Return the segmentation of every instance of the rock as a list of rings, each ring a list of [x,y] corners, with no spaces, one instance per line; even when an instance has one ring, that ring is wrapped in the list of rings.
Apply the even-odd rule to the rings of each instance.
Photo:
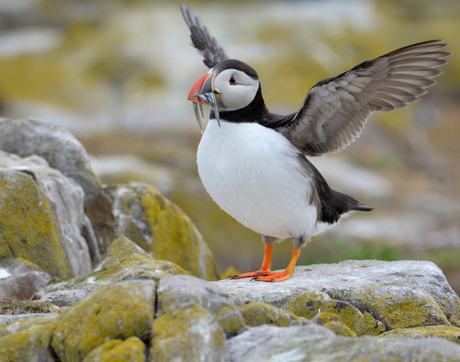
[[[54,321],[58,314],[54,313],[44,314],[40,313],[38,317],[36,317],[29,315],[20,315],[19,314],[20,318],[11,318],[3,320],[4,315],[0,316],[0,338],[4,336],[31,328]],[[18,315],[8,316],[9,317],[18,317]]]
[[[63,361],[81,361],[93,350],[111,339],[126,339],[133,336],[141,337],[150,333],[154,316],[155,294],[154,282],[149,280],[122,282],[102,288],[92,293],[63,312],[56,320],[56,327],[51,344],[59,359]]]
[[[131,183],[127,185],[109,186],[105,189],[110,198],[113,205],[113,213],[117,227],[115,234],[119,236],[125,236],[137,244],[155,258],[161,260],[168,260],[178,265],[195,276],[209,280],[218,280],[220,272],[213,258],[212,253],[191,221],[180,209],[162,195],[153,186],[139,183]]]
[[[366,361],[384,362],[395,361],[416,361],[421,362],[444,361],[457,361],[460,354],[460,346],[452,342],[434,338],[428,340],[404,339],[394,339],[374,337],[349,338],[336,336],[333,332],[323,327],[315,325],[294,326],[286,328],[265,325],[258,327],[252,328],[229,340],[223,359],[227,362],[240,361],[250,362],[265,361],[310,361],[333,362],[339,361],[343,362]]]
[[[8,258],[0,261],[0,298],[10,297],[21,300],[31,298],[38,288],[48,285],[51,279],[50,275],[33,263],[24,259],[19,257],[20,258]]]
[[[383,333],[378,337],[395,338],[413,338],[417,339],[434,338],[441,338],[449,340],[460,344],[460,328],[448,326],[428,326],[426,327],[422,327],[406,328],[397,330],[393,330]]]
[[[308,354],[303,352],[302,347],[310,344],[314,345],[324,341],[335,340],[337,337],[333,332],[322,326],[314,325],[292,326],[288,328],[274,326],[262,325],[262,326],[251,328],[237,336],[228,340],[225,352],[223,356],[223,361],[270,361],[270,359],[274,361],[306,361]]]
[[[124,341],[117,339],[109,341],[96,348],[87,355],[83,362],[101,362],[105,361],[122,362],[128,361],[133,362],[143,362],[146,360],[145,353],[146,346],[138,337],[130,337]]]
[[[43,157],[51,167],[60,171],[66,176],[71,178],[83,188],[85,195],[85,204],[91,203],[97,200],[102,189],[100,182],[90,166],[89,158],[84,148],[81,144],[70,132],[59,126],[36,119],[19,119],[21,120],[0,119],[0,149],[6,152],[15,154],[24,157],[32,155],[37,155]]]
[[[306,323],[308,319],[305,319],[287,311],[275,307],[268,304],[248,301],[247,303],[237,306],[243,317],[246,324],[251,327],[259,326],[264,324],[285,327],[293,325],[300,325]]]
[[[75,278],[66,280],[52,284],[41,289],[36,293],[35,298],[55,303],[59,306],[68,306],[74,303],[88,294],[93,290],[122,281],[141,279],[146,279],[153,280],[157,286],[161,278],[171,275],[182,274],[189,274],[184,270],[171,262],[160,260],[156,260],[138,246],[125,237],[119,237],[111,246],[107,252],[107,256],[95,270],[95,271],[89,274]]]
[[[316,315],[310,322],[312,324],[320,325],[325,327],[329,329],[339,336],[353,337],[357,337],[355,333],[346,325],[338,315],[331,313],[327,313],[321,312]]]
[[[8,256],[19,257],[33,262],[50,275],[65,279],[74,275],[74,274],[59,239],[59,233],[55,216],[52,207],[45,194],[31,174],[22,171],[6,170],[3,167],[0,171],[0,216],[0,229],[2,233],[0,237],[1,251],[9,253],[0,257]]]
[[[40,298],[40,300],[46,302],[51,303],[59,307],[68,307],[72,305],[87,295],[91,293],[92,289],[82,289],[78,290],[66,290],[47,293],[39,290],[37,294],[35,294],[34,298]]]
[[[154,361],[186,360],[191,361],[219,361],[225,348],[225,339],[237,334],[246,327],[242,316],[236,307],[232,298],[220,288],[205,281],[189,276],[182,275],[167,277],[161,280],[158,290],[157,312],[153,325],[151,355]]]
[[[347,302],[332,299],[325,293],[317,292],[313,292],[298,297],[286,304],[286,309],[294,314],[308,319],[312,319],[320,312],[324,312],[330,314],[335,314],[346,323],[357,336],[368,335],[377,335],[387,330],[381,321],[377,320],[368,312],[361,312],[358,308]]]
[[[92,224],[98,238],[98,248],[104,252],[111,239],[113,228],[113,218],[110,212],[110,205],[100,182],[91,167],[87,153],[79,141],[69,132],[59,126],[36,119],[24,119],[18,120],[0,119],[0,150],[18,155],[22,157],[37,155],[43,157],[51,167],[58,170],[81,186],[84,192],[84,204],[86,213]]]
[[[64,277],[86,274],[92,270],[92,264],[87,241],[81,235],[85,219],[83,204],[84,193],[80,186],[71,179],[64,176],[60,171],[50,168],[43,158],[36,156],[32,156],[22,159],[18,156],[0,151],[0,175],[2,179],[0,186],[6,192],[0,199],[0,205],[4,204],[5,222],[3,237],[15,256],[20,256],[35,263],[53,276]],[[34,245],[40,249],[48,249],[43,245],[45,240],[39,238],[44,234],[50,234],[48,238],[54,237],[53,244],[60,242],[56,249],[61,248],[65,254],[59,262],[67,264],[71,269],[70,274],[51,272],[42,266],[44,260],[50,256],[37,254]],[[39,209],[43,209],[44,215],[36,215]],[[93,240],[89,240],[93,246],[98,244]],[[42,202],[42,198],[46,198],[46,203]],[[56,235],[59,240],[55,240]]]
[[[1,361],[30,361],[51,362],[55,361],[49,348],[50,343],[56,323],[56,320],[50,322],[13,333],[12,333],[0,338],[0,355]]]
[[[309,317],[308,310],[314,311],[318,302],[328,308],[328,312],[334,311],[340,315],[341,309],[344,322],[358,335],[380,333],[382,329],[378,321],[382,322],[386,330],[420,326],[449,325],[460,327],[459,319],[460,313],[460,300],[450,287],[440,269],[431,262],[419,261],[401,261],[389,262],[367,260],[363,261],[344,261],[337,264],[325,264],[297,267],[293,276],[287,281],[271,284],[252,282],[248,280],[223,280],[215,283],[230,294],[255,301],[267,303],[294,312],[302,311],[299,315]],[[296,301],[304,304],[305,308],[294,305],[297,297],[307,296]]]

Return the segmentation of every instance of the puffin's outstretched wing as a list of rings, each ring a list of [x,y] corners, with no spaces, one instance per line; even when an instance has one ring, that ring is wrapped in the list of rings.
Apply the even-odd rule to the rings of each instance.
[[[185,21],[190,29],[191,35],[192,46],[196,48],[202,55],[204,59],[203,62],[209,69],[214,67],[219,62],[228,58],[224,51],[217,41],[203,24],[199,18],[195,16],[190,8],[181,3],[180,5],[182,14]]]
[[[420,96],[428,92],[425,89],[437,83],[432,78],[442,74],[441,70],[435,68],[448,63],[443,59],[451,54],[437,51],[447,45],[440,40],[433,40],[412,45],[396,50],[370,61],[366,61],[335,77],[321,81],[311,88],[307,95],[301,108],[293,117],[292,121],[276,129],[291,141],[295,146],[304,151],[307,155],[316,156],[326,153],[336,152],[350,145],[361,133],[370,114],[374,112],[385,112],[404,107],[409,103],[418,101]]]

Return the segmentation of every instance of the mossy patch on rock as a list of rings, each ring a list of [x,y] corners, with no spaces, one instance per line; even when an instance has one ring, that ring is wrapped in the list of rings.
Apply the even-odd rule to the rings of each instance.
[[[0,229],[3,233],[0,237],[0,243],[8,247],[3,246],[1,250],[8,250],[13,255],[33,262],[50,275],[60,278],[68,278],[74,275],[59,238],[55,215],[46,196],[37,184],[32,175],[20,171],[0,169]]]
[[[75,304],[60,315],[56,322],[56,328],[52,341],[52,346],[59,358],[63,361],[75,362],[83,360],[93,349],[112,339],[124,339],[133,336],[141,337],[151,331],[154,313],[155,295],[154,281],[136,281],[122,282],[99,289]]]
[[[9,334],[0,338],[0,355],[2,361],[52,361],[53,359],[49,350],[49,346],[57,320],[54,321]]]
[[[117,339],[109,341],[96,348],[87,355],[83,361],[84,362],[102,362],[106,361],[121,362],[129,361],[130,362],[145,362],[145,352],[146,346],[138,337],[130,337],[124,341]]]
[[[430,338],[434,338],[436,337],[446,339],[460,344],[460,328],[449,326],[424,326],[426,327],[402,328],[404,329],[392,330],[384,333],[380,335],[380,337],[393,338],[413,338],[417,339]]]
[[[49,303],[37,300],[25,300],[21,301],[10,298],[2,298],[0,301],[0,315],[4,314],[11,315],[23,314],[32,313],[59,313],[61,309]]]
[[[113,211],[117,224],[116,235],[124,235],[137,244],[143,249],[152,254],[156,259],[171,261],[198,277],[209,280],[219,280],[220,272],[213,258],[212,253],[191,221],[179,208],[163,196],[155,187],[140,183],[131,183],[123,186],[110,186],[105,188],[113,203]]]
[[[293,325],[299,325],[307,322],[307,319],[299,317],[288,311],[277,308],[268,304],[248,301],[250,302],[237,306],[243,317],[246,324],[251,327],[259,326],[265,324],[286,327]]]
[[[359,309],[347,302],[331,299],[327,294],[319,292],[312,292],[301,296],[287,303],[286,309],[294,314],[308,319],[312,319],[320,312],[338,315],[341,319],[357,336],[368,335],[378,335],[386,330],[384,325],[370,314],[366,312],[362,313]]]
[[[190,274],[178,266],[168,261],[156,260],[138,246],[125,237],[119,237],[111,246],[108,251],[107,256],[95,270],[93,273],[67,280],[61,281],[43,288],[36,293],[36,298],[40,298],[49,293],[66,290],[90,290],[99,288],[106,285],[128,280],[145,279],[153,280],[157,284],[161,278],[171,275],[182,274]]]

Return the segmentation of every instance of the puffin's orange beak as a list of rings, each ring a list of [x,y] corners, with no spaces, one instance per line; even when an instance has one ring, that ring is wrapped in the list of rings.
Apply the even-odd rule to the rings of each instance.
[[[206,98],[206,93],[212,92],[218,97],[220,93],[215,92],[214,81],[215,76],[215,72],[211,72],[198,79],[198,80],[193,86],[190,91],[188,96],[188,100],[194,102],[199,103],[205,105],[210,104],[207,96]]]
[[[202,131],[201,121],[202,117],[204,120],[203,105],[210,105],[214,113],[219,126],[220,126],[220,120],[218,108],[216,99],[220,96],[219,90],[215,88],[214,81],[216,74],[213,70],[207,74],[201,77],[193,86],[190,91],[188,96],[188,100],[192,101],[193,107],[197,121]],[[199,104],[200,114],[198,111],[197,102]]]

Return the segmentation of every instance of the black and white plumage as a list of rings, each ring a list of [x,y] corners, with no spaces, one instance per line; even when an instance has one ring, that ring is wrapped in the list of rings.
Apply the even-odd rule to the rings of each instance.
[[[262,267],[258,272],[241,274],[234,278],[251,277],[259,281],[280,281],[291,277],[301,248],[315,235],[333,225],[350,212],[373,210],[352,197],[331,189],[320,173],[305,156],[317,156],[338,151],[347,147],[360,135],[369,116],[374,112],[385,112],[404,107],[416,101],[436,82],[432,79],[443,72],[436,68],[447,63],[444,59],[449,53],[438,51],[446,46],[441,40],[428,41],[401,48],[370,61],[366,61],[339,75],[319,82],[310,89],[300,109],[290,115],[279,115],[269,112],[264,102],[258,76],[255,70],[239,60],[229,59],[216,40],[190,9],[181,4],[182,13],[191,33],[192,45],[200,51],[210,72],[197,81],[190,92],[189,99],[195,103],[213,105],[210,120],[198,148],[197,159],[199,173],[206,190],[221,208],[245,226],[263,235],[265,254]],[[287,269],[281,273],[270,273],[270,263],[273,243],[293,236],[293,257]]]

